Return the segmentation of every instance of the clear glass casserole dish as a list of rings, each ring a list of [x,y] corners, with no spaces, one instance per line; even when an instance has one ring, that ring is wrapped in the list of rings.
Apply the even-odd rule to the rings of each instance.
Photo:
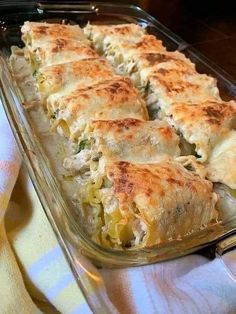
[[[103,248],[91,241],[78,220],[78,214],[67,193],[70,188],[70,183],[62,181],[63,173],[55,159],[55,149],[60,152],[61,148],[56,135],[52,135],[49,139],[46,131],[47,126],[43,126],[43,132],[35,123],[31,112],[22,106],[23,99],[10,72],[7,59],[10,55],[10,48],[13,44],[22,47],[20,27],[25,21],[41,21],[86,25],[88,21],[107,24],[124,23],[137,23],[147,27],[148,33],[153,34],[163,41],[168,50],[180,50],[195,63],[199,72],[209,74],[217,79],[221,95],[224,100],[234,99],[236,95],[235,80],[207,60],[186,43],[145,12],[136,6],[120,5],[105,3],[91,3],[81,2],[66,3],[58,2],[57,4],[45,2],[36,4],[22,3],[18,10],[17,15],[8,8],[1,16],[0,59],[1,70],[0,71],[1,99],[25,162],[45,211],[72,268],[78,279],[80,277],[78,269],[81,265],[81,255],[88,257],[97,265],[103,267],[121,267],[142,265],[186,255],[199,249],[219,242],[223,238],[233,234],[236,230],[236,208],[234,216],[215,225],[185,237],[181,240],[168,243],[145,249],[120,251]],[[54,150],[50,150],[52,140],[54,144]],[[92,284],[97,283],[91,275]]]

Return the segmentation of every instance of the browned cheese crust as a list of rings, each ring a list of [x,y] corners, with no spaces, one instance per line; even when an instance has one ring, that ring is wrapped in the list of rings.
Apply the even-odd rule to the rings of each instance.
[[[211,150],[222,137],[231,129],[236,127],[236,104],[233,100],[229,102],[209,101],[197,104],[193,104],[181,103],[172,105],[170,111],[170,115],[174,125],[182,134],[189,143],[196,145],[196,152],[202,157],[202,161],[206,160]]]
[[[85,59],[77,61],[47,67],[40,69],[37,79],[39,90],[42,94],[48,95],[59,91],[67,86],[71,86],[73,91],[77,83],[81,88],[82,87],[94,84],[97,82],[110,78],[114,75],[114,71],[107,61],[101,58],[96,58],[94,59]]]
[[[169,69],[174,68],[175,68],[180,71],[182,70],[186,71],[186,70],[190,73],[196,72],[195,71],[195,64],[194,64],[180,52],[169,52],[165,51],[167,52],[154,53],[150,52],[146,52],[141,54],[137,56],[138,60],[141,69],[147,67],[153,67],[153,69],[152,73],[155,74],[155,65],[157,68],[157,72],[160,72],[160,64],[168,62]]]
[[[25,22],[21,30],[23,35],[22,37],[23,41],[27,44],[32,45],[32,47],[39,46],[38,44],[46,41],[60,38],[78,40],[83,40],[87,42],[82,30],[78,25],[71,25],[55,24],[45,23],[29,22]],[[27,37],[29,36],[30,38]]]
[[[141,116],[146,119],[148,118],[147,113],[144,102],[139,94],[138,90],[134,87],[130,79],[126,78],[119,77],[116,79],[110,80],[88,87],[84,89],[80,89],[76,90],[69,95],[59,100],[66,104],[68,108],[72,115],[77,115],[79,111],[84,110],[88,106],[94,105],[96,107],[100,105],[109,110],[116,104],[120,104],[121,109],[124,105],[125,107],[130,106],[130,111],[138,109],[134,105],[138,103],[140,104],[139,108]],[[131,107],[133,102],[133,108]]]
[[[129,46],[127,41],[127,45],[130,49],[134,49],[139,53],[146,52],[151,50],[152,51],[165,51],[165,47],[163,46],[162,41],[157,39],[155,36],[151,35],[143,35],[140,40],[136,43],[133,43]],[[125,49],[125,45],[124,43],[124,47]]]
[[[217,218],[217,213],[215,210],[216,196],[212,191],[213,186],[211,182],[201,178],[197,175],[187,170],[179,163],[169,160],[164,160],[159,163],[151,164],[132,164],[125,162],[115,162],[111,163],[106,166],[106,172],[109,179],[113,183],[111,194],[119,201],[119,207],[123,217],[129,221],[133,215],[142,220],[148,227],[149,232],[147,233],[146,246],[156,244],[173,238],[177,238],[208,224]]]
[[[43,46],[39,48],[38,47],[39,51],[44,57],[54,55],[65,51],[70,52],[72,52],[80,54],[87,55],[87,58],[91,57],[96,58],[100,57],[99,56],[92,48],[85,43],[83,42],[67,39],[61,38],[57,38],[59,39],[55,39],[48,42]]]
[[[93,33],[98,33],[104,36],[115,35],[120,35],[127,38],[132,38],[132,34],[134,36],[138,34],[142,34],[145,32],[144,31],[139,25],[131,23],[127,24],[109,25],[92,25],[90,24],[86,26],[85,31],[86,29],[86,28],[90,31],[95,32]]]
[[[156,161],[164,154],[173,156],[177,156],[180,154],[179,145],[179,140],[172,127],[165,122],[156,120],[154,121],[147,121],[129,118],[125,119],[115,120],[100,120],[92,121],[90,125],[90,132],[98,141],[97,151],[101,151],[105,155],[111,158],[136,162],[151,162]]]

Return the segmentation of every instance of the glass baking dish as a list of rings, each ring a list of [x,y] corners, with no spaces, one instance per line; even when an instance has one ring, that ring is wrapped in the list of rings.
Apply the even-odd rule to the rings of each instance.
[[[1,29],[0,40],[0,67],[1,99],[23,157],[44,209],[77,279],[81,278],[78,268],[87,268],[86,262],[81,256],[89,257],[98,267],[121,267],[142,265],[165,260],[185,255],[210,245],[218,243],[222,239],[231,235],[236,232],[236,208],[235,216],[227,220],[185,237],[181,240],[174,241],[151,248],[121,251],[102,248],[90,240],[84,231],[78,220],[78,215],[73,205],[65,194],[61,182],[61,174],[56,167],[50,150],[42,146],[42,140],[43,136],[34,124],[30,111],[25,109],[22,105],[23,99],[10,72],[7,60],[10,54],[10,48],[13,44],[22,47],[20,28],[24,21],[41,21],[76,24],[83,26],[89,21],[103,23],[138,23],[147,27],[148,33],[153,34],[163,41],[164,45],[170,50],[178,50],[184,52],[196,65],[199,72],[209,74],[217,79],[221,95],[224,100],[233,99],[236,95],[236,87],[234,79],[206,59],[185,42],[148,14],[137,6],[95,2],[94,3],[80,2],[60,2],[54,3],[44,2],[33,4],[24,2],[17,9],[17,14],[9,7],[2,9],[0,24]],[[87,283],[82,286],[83,290],[90,289],[85,285],[96,284],[96,276],[90,269]],[[57,136],[52,135],[51,141],[57,146]]]

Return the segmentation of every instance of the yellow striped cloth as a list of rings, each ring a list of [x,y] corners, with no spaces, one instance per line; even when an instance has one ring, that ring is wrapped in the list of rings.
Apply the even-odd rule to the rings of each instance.
[[[21,171],[15,188],[11,198],[11,194],[17,178],[21,162],[21,159],[1,105],[0,103],[0,207],[0,314],[19,313],[57,313],[57,311],[64,313],[91,313],[83,295],[77,285],[61,250],[54,234],[38,199],[32,184],[28,176],[25,171]],[[49,301],[52,306],[48,305]]]

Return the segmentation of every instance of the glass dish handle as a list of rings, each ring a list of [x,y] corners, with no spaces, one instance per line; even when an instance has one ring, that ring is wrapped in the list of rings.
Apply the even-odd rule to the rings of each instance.
[[[219,256],[221,256],[226,253],[230,250],[230,251],[235,248],[236,250],[236,234],[232,234],[234,235],[229,236],[224,239],[220,241],[216,244],[216,254]]]
[[[48,13],[46,12],[55,13],[66,13],[69,11],[75,13],[84,13],[82,14],[89,13],[98,13],[98,8],[95,4],[90,2],[78,3],[77,4],[69,1],[60,1],[56,3],[52,1],[39,1],[41,2],[37,2],[37,9],[39,13]]]

